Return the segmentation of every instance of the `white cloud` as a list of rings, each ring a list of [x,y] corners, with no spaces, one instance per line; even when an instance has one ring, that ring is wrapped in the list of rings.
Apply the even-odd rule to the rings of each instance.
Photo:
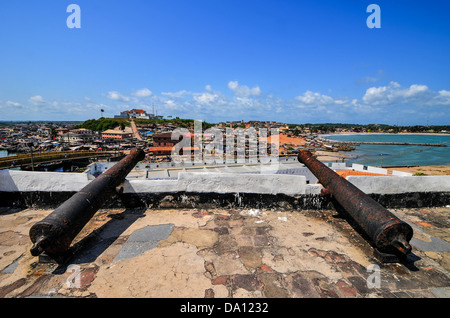
[[[244,85],[239,85],[238,81],[230,81],[228,84],[228,88],[233,91],[236,96],[240,97],[244,97],[257,96],[261,95],[261,90],[258,85],[250,89],[248,86]]]
[[[416,96],[420,94],[425,93],[428,91],[428,87],[425,85],[420,85],[414,84],[409,87],[409,88],[402,91],[403,96],[406,98]]]
[[[227,95],[209,85],[205,85],[203,90],[195,92],[184,90],[173,92],[163,92],[156,94],[145,88],[133,90],[126,96],[116,91],[111,91],[102,95],[111,100],[119,101],[110,105],[98,104],[90,98],[81,96],[78,100],[73,101],[57,100],[37,95],[31,97],[27,100],[16,100],[12,96],[2,102],[0,106],[9,111],[16,116],[23,113],[26,105],[30,115],[36,118],[41,116],[55,117],[59,114],[63,114],[68,118],[84,118],[88,112],[92,116],[100,116],[100,108],[105,109],[107,114],[112,116],[126,109],[153,107],[142,105],[146,98],[151,101],[158,113],[167,116],[178,116],[182,118],[201,118],[215,121],[248,119],[267,120],[273,119],[287,122],[354,121],[358,118],[367,121],[389,122],[394,117],[408,116],[412,118],[416,117],[418,122],[426,114],[437,113],[445,113],[450,105],[450,90],[434,91],[425,85],[415,84],[404,87],[398,83],[393,81],[385,85],[374,86],[361,90],[360,95],[344,97],[334,95],[331,90],[324,90],[324,94],[311,90],[305,90],[298,97],[284,98],[271,94],[263,94],[259,86],[249,87],[245,85],[240,85],[238,81],[228,81],[226,90],[233,96]]]
[[[425,85],[420,85],[414,84],[407,88],[402,88],[399,83],[391,81],[388,86],[372,87],[368,89],[362,99],[366,103],[372,105],[383,105],[406,104],[416,104],[416,105],[429,103],[433,98],[434,93]]]
[[[236,105],[240,108],[248,108],[246,109],[253,108],[259,108],[262,106],[260,102],[252,98],[246,97],[236,97],[235,101]]]
[[[148,97],[152,95],[152,90],[151,92],[148,88],[144,88],[139,90],[138,90],[134,93],[132,95],[137,97],[142,98]]]
[[[346,98],[335,98],[334,103],[335,101],[335,104],[339,105],[343,105],[348,103],[348,99]]]
[[[206,92],[208,93],[204,93],[198,96],[195,96],[193,97],[196,102],[203,104],[209,104],[215,101],[219,98],[219,95],[214,93],[210,93]]]
[[[369,113],[375,114],[379,114],[384,110],[365,104],[363,104],[359,103],[357,99],[353,99],[350,106],[349,104],[347,108],[351,113],[356,114],[371,114]]]
[[[8,106],[12,106],[17,107],[21,106],[21,104],[17,102],[9,101],[7,101],[6,104]]]
[[[184,111],[185,109],[184,105],[179,105],[176,101],[172,100],[165,100],[162,108],[165,110],[174,111]]]
[[[444,90],[440,90],[442,91],[439,91],[437,97],[436,95],[433,101],[437,104],[440,105],[450,105],[450,91]]]
[[[439,95],[447,98],[450,98],[450,91],[445,90],[441,90],[440,92],[439,90]]]
[[[335,103],[335,101],[332,97],[315,92],[310,91],[306,91],[303,95],[295,97],[295,99],[301,103],[302,105],[311,106],[318,106],[331,105]]]
[[[185,95],[189,94],[191,93],[185,90],[180,90],[182,91],[174,92],[162,92],[161,95],[166,96],[173,98],[180,98]]]
[[[124,102],[129,102],[130,100],[130,98],[122,95],[118,92],[116,91],[111,91],[110,93],[109,91],[106,97],[113,100]]]
[[[238,81],[231,81],[228,83],[228,87],[232,90],[236,90],[238,87],[239,86]]]
[[[45,101],[43,97],[39,95],[35,95],[37,96],[33,96],[29,98],[29,102],[35,105],[41,104],[46,102]]]

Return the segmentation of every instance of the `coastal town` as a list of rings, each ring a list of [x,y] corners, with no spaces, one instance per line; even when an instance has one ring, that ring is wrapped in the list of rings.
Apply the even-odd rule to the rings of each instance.
[[[180,140],[172,140],[172,134],[178,127],[189,131],[189,136],[192,140],[190,149],[183,147],[184,152],[197,150],[195,142],[198,137],[194,133],[194,120],[176,118],[172,119],[165,119],[161,116],[156,116],[141,109],[125,110],[111,119],[105,118],[94,119],[83,122],[27,122],[1,123],[0,130],[0,151],[9,156],[17,154],[37,154],[57,152],[72,152],[85,151],[125,153],[136,146],[146,150],[146,162],[156,162],[171,161],[172,150]],[[252,128],[258,131],[264,128],[268,135],[266,140],[269,153],[273,149],[272,141],[278,145],[278,156],[284,157],[295,156],[300,149],[306,149],[312,152],[322,161],[344,161],[350,157],[346,154],[353,150],[358,143],[332,141],[321,136],[328,134],[370,133],[431,133],[450,134],[450,127],[445,126],[429,127],[420,126],[403,127],[380,125],[308,124],[301,124],[297,125],[271,121],[230,121],[214,124],[202,122],[202,128],[205,133],[201,137],[201,144],[203,148],[213,141],[213,137],[205,132],[210,128],[219,129],[226,138],[228,134]],[[247,144],[247,158],[249,148]]]
[[[0,157],[0,166],[9,158],[19,164],[10,169],[1,170],[0,194],[2,206],[0,276],[0,298],[45,297],[106,298],[124,297],[169,298],[338,298],[449,298],[448,189],[449,167],[398,167],[389,169],[344,163],[357,144],[333,142],[327,134],[374,133],[373,128],[296,125],[274,122],[226,122],[211,124],[176,118],[171,120],[140,118],[147,115],[139,110],[123,111],[128,118],[100,119],[83,122],[16,123],[3,126],[1,130],[2,150],[12,157]],[[224,150],[236,147],[238,131],[264,131],[257,141],[267,145],[267,152],[277,152],[281,159],[276,172],[269,170],[262,173],[264,164],[250,162],[252,150],[249,144],[245,149],[245,157],[250,163],[240,164],[174,166],[171,161],[174,149],[193,151],[199,145],[205,150],[215,140],[214,130],[225,136]],[[399,220],[405,233],[413,225],[415,237],[409,237],[407,256],[379,252],[371,238],[355,228],[351,217],[344,217],[338,204],[355,201],[347,210],[355,216],[355,207],[364,207],[364,215],[376,204],[377,218],[388,216]],[[93,216],[73,241],[73,245],[59,255],[43,253],[38,244],[44,240],[38,234],[45,230],[47,217],[66,223],[65,214],[79,220],[91,211]],[[342,182],[353,182],[365,192],[353,192],[337,187],[344,199],[330,201],[325,184],[327,178]],[[332,175],[319,181],[317,167],[306,165],[307,149],[319,160],[327,164]],[[382,283],[372,286],[370,268],[380,268]],[[69,169],[58,163],[58,154],[70,158]],[[191,142],[191,148],[179,147],[178,135]],[[33,172],[38,171],[55,171],[54,167],[75,173]],[[101,209],[85,205],[93,199]],[[200,123],[202,135],[194,134]],[[446,134],[446,127],[440,127],[438,133]],[[68,275],[75,269],[75,279]],[[137,279],[136,273],[145,273]]]
[[[321,297],[362,302],[395,299],[393,308],[404,316],[417,311],[418,299],[450,298],[450,45],[450,1],[246,1],[173,1],[67,1],[1,1],[0,104],[0,297],[17,309],[17,299],[81,299],[141,299],[166,314],[195,313],[208,314],[265,312],[275,314],[308,313],[305,304],[315,310]],[[412,306],[402,305],[408,298]]]

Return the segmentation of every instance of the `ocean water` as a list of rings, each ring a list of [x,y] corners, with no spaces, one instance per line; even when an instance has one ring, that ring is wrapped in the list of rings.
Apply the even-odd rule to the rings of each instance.
[[[347,163],[357,163],[365,165],[378,166],[404,166],[408,165],[417,166],[442,165],[450,165],[450,135],[423,135],[381,134],[350,134],[346,135],[323,135],[321,136],[331,140],[352,141],[385,142],[433,143],[447,144],[447,147],[432,147],[418,146],[396,145],[360,145],[353,151],[344,153],[352,157]]]

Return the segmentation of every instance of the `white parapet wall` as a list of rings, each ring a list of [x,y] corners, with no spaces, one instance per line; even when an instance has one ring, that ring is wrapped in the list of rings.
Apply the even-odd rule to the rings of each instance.
[[[203,193],[207,192],[228,193],[250,193],[277,194],[281,193],[286,195],[309,194],[320,191],[315,188],[306,190],[306,176],[274,174],[272,175],[250,174],[216,173],[207,173],[181,172],[176,180],[138,180],[128,179],[124,184],[124,193],[155,193],[178,192],[182,191]],[[0,192],[32,192],[36,191],[49,192],[75,192],[79,191],[90,182],[87,174],[69,173],[41,172],[13,171],[4,170],[0,172]]]
[[[160,193],[175,192],[179,191],[178,180],[126,180],[124,183],[124,193]]]
[[[370,172],[373,173],[383,174],[387,175],[388,174],[388,170],[387,169],[370,166],[366,166],[359,164],[352,163],[352,169],[356,171]]]
[[[300,195],[319,194],[322,186],[318,184],[307,184],[307,179],[304,175],[274,174],[223,173],[195,172],[179,172],[178,179],[166,180],[149,180],[128,178],[124,184],[124,193],[168,193],[172,192],[225,193],[250,193],[273,194]],[[86,173],[77,173],[33,172],[24,171],[2,170],[0,174],[0,192],[78,192],[91,181]],[[402,177],[348,176],[347,180],[368,194],[392,194],[418,192],[450,192],[450,176],[406,176]]]
[[[320,193],[320,190],[315,189],[308,189],[312,186],[306,185],[306,176],[292,175],[280,175],[276,174],[272,175],[246,174],[208,173],[180,172],[177,180],[130,180],[125,183],[124,189],[124,193],[143,193],[152,192],[156,193],[173,192],[218,193],[250,193],[295,195]]]
[[[388,169],[370,166],[366,166],[359,164],[357,164],[353,163],[351,169],[357,171],[368,172],[381,174],[388,175]],[[403,177],[406,176],[413,176],[413,174],[411,173],[394,170],[392,170],[392,175],[397,176]]]
[[[409,176],[413,176],[413,174],[408,172],[399,171],[395,170],[393,170],[392,173],[392,175],[397,176],[402,176],[400,177]]]
[[[351,168],[356,171],[367,171],[364,169],[364,165],[358,164],[353,163]]]
[[[31,192],[35,191],[52,192],[75,192],[80,190],[89,183],[88,174],[78,173],[39,172],[19,171],[9,170],[0,170],[0,191],[5,192]]]
[[[337,163],[333,163],[335,162],[331,163],[331,167],[329,168],[336,170],[344,169],[348,169],[348,167],[347,167],[345,162]]]
[[[418,192],[450,192],[450,176],[408,176],[400,177],[368,176],[348,176],[346,179],[367,194],[392,194]]]
[[[180,188],[187,192],[205,192],[228,193],[251,193],[274,194],[283,194],[292,195],[305,194],[306,182],[306,177],[298,175],[288,175],[278,174],[270,175],[248,174],[241,175],[222,173],[189,173],[180,173],[178,181]]]
[[[367,172],[382,174],[386,175],[388,174],[388,170],[383,168],[374,167],[372,166],[368,166],[367,168]]]

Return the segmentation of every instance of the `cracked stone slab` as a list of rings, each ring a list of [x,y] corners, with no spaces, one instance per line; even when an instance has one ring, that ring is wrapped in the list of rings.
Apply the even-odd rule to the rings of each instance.
[[[437,297],[442,298],[450,298],[450,287],[443,287],[439,288],[433,288],[429,290]]]
[[[174,224],[163,224],[161,225],[153,225],[147,226],[132,233],[114,260],[115,262],[135,257],[143,253],[148,250],[155,248],[158,244],[158,242],[168,239],[174,228]]]
[[[410,243],[415,247],[423,251],[440,252],[449,252],[450,250],[450,244],[446,241],[436,237],[430,237],[431,241],[432,242],[427,242],[419,239],[413,238],[411,239]]]
[[[23,257],[22,255],[21,257],[5,268],[2,272],[2,273],[9,274],[14,273],[15,269],[18,267],[19,263],[19,262]]]

